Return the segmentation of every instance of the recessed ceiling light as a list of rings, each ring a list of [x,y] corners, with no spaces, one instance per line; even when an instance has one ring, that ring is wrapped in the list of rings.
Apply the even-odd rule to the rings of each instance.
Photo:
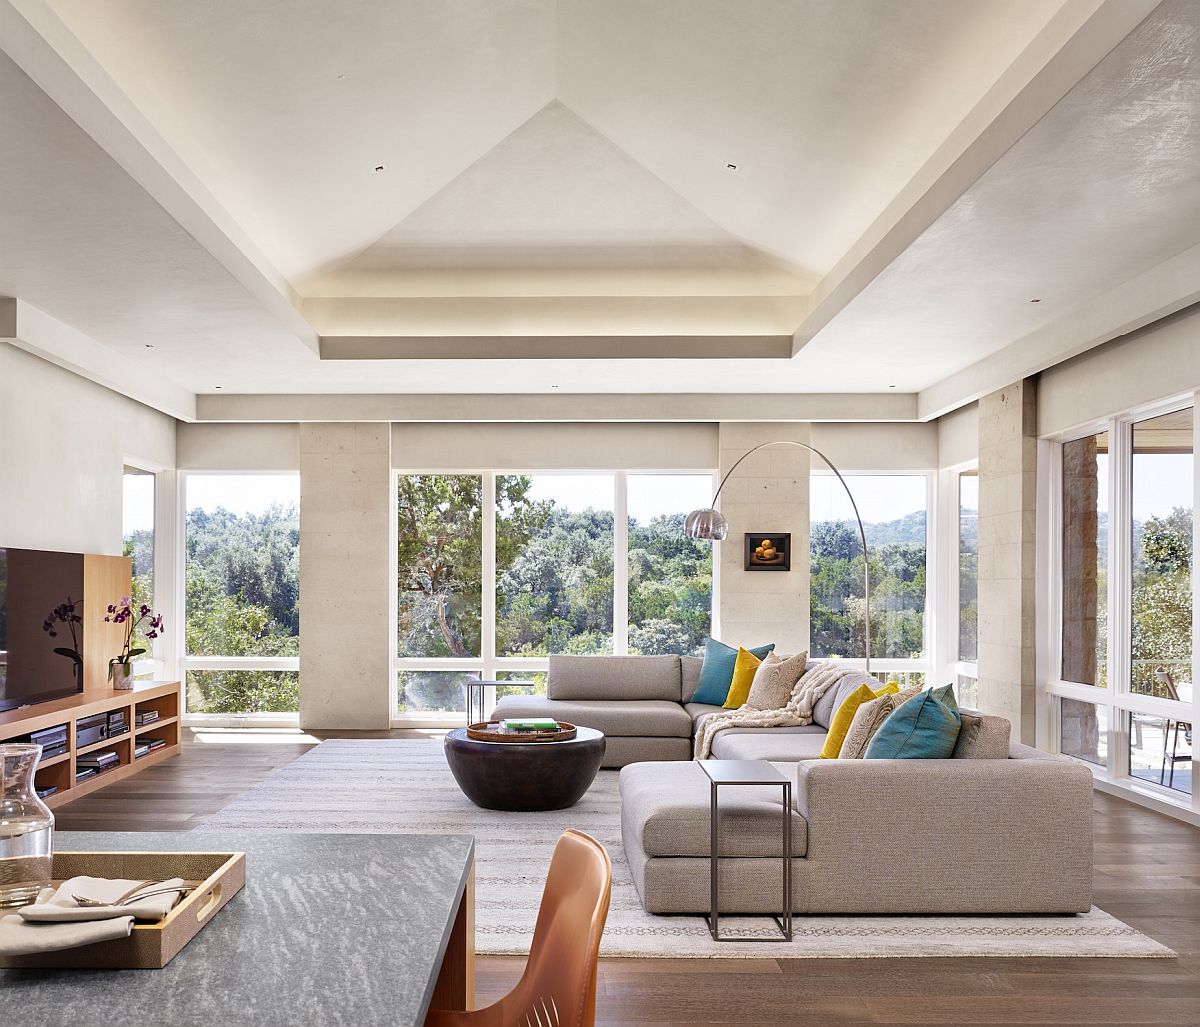
[[[732,171],[738,171],[738,164],[726,162],[725,167],[726,169]]]
[[[223,387],[219,385],[217,385],[213,387],[217,390],[221,390]]]
[[[890,389],[895,389],[897,386],[894,384],[892,384],[887,387]]]
[[[373,172],[377,174],[384,172],[386,169],[386,164],[378,164],[373,167]]]
[[[347,78],[346,74],[342,73],[344,74],[338,74],[337,76],[337,80],[342,81],[343,81]]]
[[[145,344],[145,348],[149,349],[153,349],[155,345],[151,344]]]
[[[1032,304],[1036,304],[1042,302],[1042,298],[1034,298],[1030,300],[1031,305]]]
[[[551,389],[558,389],[559,387],[560,386],[555,384],[550,386]]]

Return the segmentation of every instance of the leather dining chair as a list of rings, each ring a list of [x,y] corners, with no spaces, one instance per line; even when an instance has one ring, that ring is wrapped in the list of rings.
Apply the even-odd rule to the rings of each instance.
[[[589,835],[570,829],[559,838],[552,857],[524,973],[514,989],[492,1005],[472,1011],[430,1011],[425,1027],[594,1027],[598,954],[611,896],[611,861],[604,847]]]

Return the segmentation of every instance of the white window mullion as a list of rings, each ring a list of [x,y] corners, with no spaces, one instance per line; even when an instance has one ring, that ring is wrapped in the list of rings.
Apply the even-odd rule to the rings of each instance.
[[[617,655],[627,655],[628,648],[628,477],[625,471],[615,473],[614,519],[613,628],[613,652]]]
[[[496,540],[498,511],[496,497],[496,476],[494,472],[487,472],[482,475],[482,500],[481,523],[482,530],[481,575],[481,640],[482,678],[495,680],[497,671],[496,658],[496,591],[497,579],[496,556]],[[495,688],[486,688],[484,700],[485,711],[490,711],[496,703]]]
[[[1193,543],[1192,554],[1192,697],[1189,723],[1193,725],[1192,751],[1195,756],[1196,728],[1200,723],[1200,633],[1200,572],[1197,567],[1196,554],[1200,554],[1200,458],[1196,444],[1200,439],[1200,391],[1193,395]],[[1190,765],[1192,776],[1192,809],[1200,813],[1200,766],[1194,758]]]
[[[1128,698],[1132,661],[1131,586],[1132,578],[1132,429],[1130,420],[1114,420],[1109,423],[1109,446],[1110,450],[1108,560],[1109,568],[1107,600],[1108,610],[1107,697],[1109,708],[1108,771],[1116,780],[1129,774],[1129,753],[1123,699]]]

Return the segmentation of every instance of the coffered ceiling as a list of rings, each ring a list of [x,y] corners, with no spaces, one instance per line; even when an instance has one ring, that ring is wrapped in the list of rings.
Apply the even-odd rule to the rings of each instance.
[[[1185,0],[936,0],[900,5],[891,0],[454,0],[440,4],[391,0],[0,0],[0,176],[0,290],[27,312],[12,341],[118,388],[126,361],[147,369],[138,398],[191,417],[195,394],[544,393],[928,393],[915,408],[930,416],[984,386],[990,373],[1053,359],[1145,316],[1114,300],[1108,325],[1087,324],[1087,339],[1066,339],[1054,324],[1200,245],[1198,8]],[[1178,288],[1155,293],[1156,312],[1188,300]]]

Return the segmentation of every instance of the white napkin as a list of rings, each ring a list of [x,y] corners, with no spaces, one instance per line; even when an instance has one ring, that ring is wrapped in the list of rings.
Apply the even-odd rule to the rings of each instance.
[[[133,906],[82,907],[70,896],[74,894],[113,902],[140,886],[148,890],[154,887],[182,886],[184,882],[178,878],[153,886],[140,882],[77,877],[63,883],[57,890],[45,889],[39,894],[37,902],[0,918],[0,956],[26,955],[69,949],[129,937],[135,919],[161,920],[179,900],[179,893],[153,896]]]
[[[161,920],[179,901],[182,893],[176,892],[151,896],[134,904],[93,907],[80,906],[72,896],[76,895],[115,903],[125,896],[131,896],[137,891],[155,891],[166,888],[187,886],[182,879],[170,879],[157,884],[135,881],[76,877],[64,882],[56,891],[44,890],[34,904],[19,908],[18,913],[25,921],[44,923],[78,922],[130,917],[142,920]]]
[[[57,951],[129,937],[134,919],[130,916],[82,922],[50,923],[31,923],[14,913],[0,917],[0,956],[15,956]]]

